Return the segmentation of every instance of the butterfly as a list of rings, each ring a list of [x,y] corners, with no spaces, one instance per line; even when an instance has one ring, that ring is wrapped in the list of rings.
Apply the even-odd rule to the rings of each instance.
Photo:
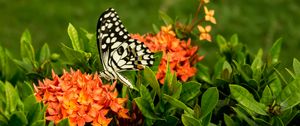
[[[118,15],[113,8],[109,8],[104,12],[101,15],[98,20],[97,27],[96,35],[98,51],[99,53],[101,62],[104,70],[100,72],[100,76],[108,80],[115,80],[117,79],[124,84],[131,88],[133,88],[132,84],[126,77],[122,76],[119,72],[130,70],[142,70],[145,66],[149,66],[153,65],[154,61],[154,57],[152,52],[150,51],[148,47],[141,42],[135,39],[131,38],[128,32],[125,28],[120,19]]]

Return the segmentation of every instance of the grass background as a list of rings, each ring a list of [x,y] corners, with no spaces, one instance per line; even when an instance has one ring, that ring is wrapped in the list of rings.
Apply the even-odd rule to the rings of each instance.
[[[19,43],[22,32],[27,28],[31,31],[34,49],[39,49],[44,43],[48,43],[52,52],[60,52],[59,46],[62,42],[68,45],[70,41],[67,34],[67,28],[69,21],[77,28],[81,27],[86,29],[90,32],[94,32],[96,28],[97,19],[103,11],[109,7],[112,7],[116,9],[124,24],[131,33],[138,33],[142,34],[148,32],[152,32],[152,24],[163,24],[157,11],[161,10],[164,11],[173,18],[177,18],[182,19],[187,18],[195,12],[199,0],[110,0],[83,0],[79,1],[67,0],[63,1],[59,0],[53,0],[49,1],[43,0],[0,0],[0,45],[10,50],[13,55],[19,56]],[[212,4],[208,4],[209,8],[215,9],[215,16],[218,24],[213,26],[213,38],[218,34],[224,35],[228,39],[232,34],[237,33],[241,42],[245,43],[252,51],[257,51],[259,47],[267,51],[275,40],[281,37],[283,38],[283,46],[281,60],[284,66],[290,66],[293,57],[300,59],[298,52],[300,48],[300,0],[294,0],[211,0]],[[206,60],[203,62],[215,62],[215,53],[216,43],[213,39],[212,43],[203,42],[199,43],[206,54]]]

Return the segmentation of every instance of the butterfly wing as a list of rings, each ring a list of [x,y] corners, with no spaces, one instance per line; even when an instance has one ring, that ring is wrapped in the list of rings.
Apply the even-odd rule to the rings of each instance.
[[[113,8],[109,8],[101,15],[98,21],[97,28],[97,43],[100,56],[104,69],[105,77],[112,79],[117,79],[115,78],[121,79],[125,77],[119,77],[121,76],[118,72],[126,70],[137,70],[142,69],[146,66],[152,66],[154,61],[153,54],[143,43],[131,38],[128,32],[123,25],[118,15]]]

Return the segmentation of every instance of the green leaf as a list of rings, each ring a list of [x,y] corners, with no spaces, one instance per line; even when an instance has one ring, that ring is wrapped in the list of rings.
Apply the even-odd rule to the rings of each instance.
[[[187,82],[183,84],[182,85],[182,90],[180,96],[180,101],[184,102],[185,103],[186,103],[191,100],[195,98],[200,92],[200,90],[201,84],[195,81],[189,81],[191,82]]]
[[[266,110],[267,107],[263,104],[258,102],[254,99],[252,94],[251,94],[244,88],[238,85],[236,85],[230,84],[230,88],[231,94],[235,99],[237,102],[244,106],[248,109],[259,114],[263,115],[267,115]]]
[[[286,110],[295,106],[299,104],[300,102],[300,91],[299,93],[300,89],[300,76],[297,76],[294,80],[285,87],[280,94],[278,100],[280,104],[282,111]]]
[[[29,113],[27,112],[33,111],[33,109],[32,111],[33,107],[37,102],[36,98],[34,94],[31,95],[25,98],[23,103],[24,105],[24,112]]]
[[[84,52],[75,50],[70,48],[63,44],[62,43],[61,48],[63,52],[67,58],[68,59],[72,62],[77,63],[81,63],[85,61],[86,61]]]
[[[299,76],[300,74],[300,62],[295,58],[294,57],[293,64],[293,68],[296,75],[297,76]]]
[[[158,25],[152,24],[152,27],[155,33],[157,33],[161,30],[156,26]]]
[[[165,12],[159,11],[159,14],[163,21],[164,21],[165,25],[169,25],[174,24],[174,22],[171,17],[168,16]]]
[[[17,89],[19,93],[19,97],[22,98],[20,99],[24,101],[25,98],[33,94],[34,93],[32,87],[31,88],[30,83],[26,82],[22,83],[18,83],[16,89]]]
[[[164,52],[159,51],[161,52],[158,52],[154,53],[154,62],[152,66],[149,68],[155,73],[158,71],[161,59],[162,59],[163,53]]]
[[[221,35],[217,35],[217,39],[216,40],[219,47],[221,53],[223,53],[229,50],[229,48],[228,48],[226,39],[222,36]]]
[[[193,116],[198,119],[201,117],[201,108],[198,104],[196,100],[196,103],[193,109],[194,113],[194,115]]]
[[[34,123],[33,122],[31,126],[45,126],[46,124],[46,120],[40,120],[36,121]]]
[[[201,101],[201,109],[202,115],[201,113],[201,118],[205,117],[214,110],[214,109],[218,102],[219,96],[218,89],[215,87],[210,87],[212,88],[208,88],[203,94]]]
[[[0,110],[0,125],[3,126],[1,125],[5,126],[8,126],[8,121],[9,121],[8,117],[6,117],[1,109]]]
[[[8,124],[10,125],[8,126],[26,126],[28,123],[26,117],[24,113],[19,111],[15,111],[11,116]]]
[[[270,52],[269,52],[271,56],[271,60],[273,64],[278,62],[278,61],[280,54],[282,42],[282,38],[277,39],[276,41],[272,46]]]
[[[39,56],[39,62],[41,62],[41,63],[45,61],[46,60],[50,59],[50,54],[51,56],[50,50],[47,43],[45,43],[41,49]]]
[[[5,90],[6,101],[7,105],[6,103],[6,111],[10,113],[14,112],[15,111],[17,106],[18,100],[20,100],[17,93],[15,89],[9,82],[5,82],[5,88],[6,92]]]
[[[226,125],[227,126],[236,126],[236,124],[231,118],[231,117],[224,113],[224,121]]]
[[[220,79],[221,78],[221,74],[223,70],[224,67],[225,57],[221,57],[223,58],[218,58],[218,60],[216,64],[215,63],[214,72],[214,76],[212,76],[216,78],[214,79]]]
[[[66,118],[62,120],[56,125],[59,126],[69,126],[70,125],[69,120],[70,119]]]
[[[69,24],[68,29],[68,33],[70,40],[71,38],[72,45],[74,50],[78,51],[83,49],[83,47],[80,42],[79,40],[78,33],[74,26],[70,23]]]
[[[201,125],[200,121],[199,121],[191,115],[189,114],[182,114],[181,118],[182,120],[182,124],[183,122],[184,126],[201,126]]]
[[[137,97],[139,98],[135,98],[134,100],[136,103],[141,112],[142,112],[143,116],[145,116],[147,118],[155,120],[162,120],[162,118],[158,117],[158,116],[155,111],[154,108],[153,110],[150,104],[147,100],[142,97]]]
[[[197,69],[201,71],[197,71],[197,78],[199,78],[199,79],[204,81],[210,84],[212,83],[212,82],[210,78],[209,69],[207,66],[200,64],[202,63],[197,63],[196,66]]]
[[[152,110],[156,109],[154,107],[153,100],[150,93],[147,88],[143,85],[141,85],[140,90],[141,91],[139,91],[142,98],[148,102]]]
[[[275,78],[270,85],[270,88],[272,92],[272,94],[274,97],[275,98],[280,95],[280,94],[282,90],[282,86],[279,78],[276,74],[275,76],[274,74]]]
[[[238,45],[238,36],[239,35],[235,34],[231,36],[230,41],[230,42],[233,47]]]
[[[237,108],[233,108],[235,107],[231,108],[235,111],[238,117],[239,118],[246,121],[250,126],[259,126],[245,114],[242,112]]]
[[[258,81],[259,81],[259,80],[261,77],[261,68],[263,64],[262,58],[263,54],[263,50],[261,49],[260,48],[256,56],[255,57],[255,58],[251,65],[251,68],[253,72],[253,74],[252,74],[254,79]]]
[[[212,114],[212,112],[210,113],[201,119],[201,124],[204,126],[209,126],[211,120]]]
[[[143,70],[144,74],[143,72],[144,77],[146,80],[155,91],[158,95],[160,97],[161,97],[160,86],[153,71],[148,67],[145,67],[144,72]]]
[[[262,94],[262,96],[260,100],[260,102],[266,105],[271,105],[273,101],[273,97],[272,92],[268,85],[267,85],[264,90]]]
[[[23,33],[21,37],[20,43],[21,51],[21,55],[23,58],[28,57],[31,61],[35,61],[35,56],[34,49],[32,45],[31,36],[29,30],[26,29]]]
[[[169,115],[165,117],[165,120],[161,120],[155,121],[157,122],[153,125],[162,126],[177,126],[178,120],[180,120],[176,117],[171,115]]]
[[[181,96],[180,95],[182,89],[182,85],[181,83],[177,81],[176,73],[173,73],[173,76],[171,76],[169,82],[171,83],[169,84],[168,85],[168,92],[169,90],[168,95],[169,95],[177,99]]]
[[[164,94],[163,95],[163,99],[170,103],[172,105],[178,108],[180,108],[184,110],[190,114],[192,114],[193,116],[194,113],[192,109],[187,106],[182,102],[168,95]]]
[[[29,123],[30,124],[31,124],[39,120],[42,120],[44,117],[44,113],[46,109],[42,107],[41,103],[36,103],[32,105],[29,111],[27,116]]]
[[[271,125],[274,126],[285,126],[281,119],[278,117],[275,116],[273,117],[272,118],[271,124],[272,123]]]

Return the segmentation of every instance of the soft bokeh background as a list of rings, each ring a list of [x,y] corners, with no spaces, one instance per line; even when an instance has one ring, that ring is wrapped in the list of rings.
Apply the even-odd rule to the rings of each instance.
[[[86,29],[90,32],[95,32],[96,22],[99,16],[106,8],[111,7],[115,8],[119,14],[124,24],[131,33],[138,33],[142,34],[148,32],[152,32],[152,24],[162,24],[158,11],[163,10],[173,18],[187,18],[195,12],[199,0],[110,0],[83,0],[79,1],[69,0],[62,1],[62,0],[0,0],[0,45],[10,50],[15,56],[19,56],[19,41],[22,33],[27,27],[30,31],[35,49],[38,49],[46,42],[50,45],[51,51],[60,53],[59,46],[61,42],[68,44],[70,40],[68,39],[67,30],[66,31],[69,21],[77,28],[81,27]],[[270,48],[273,42],[281,36],[284,40],[281,60],[286,67],[290,65],[293,57],[300,59],[299,51],[300,47],[300,0],[211,0],[210,8],[215,10],[215,14],[218,24],[213,26],[213,36],[220,34],[228,38],[234,33],[238,34],[241,42],[245,43],[253,52],[258,50],[258,48],[263,48],[266,52]],[[202,45],[201,49],[206,52],[206,62],[216,62],[213,58],[217,56],[214,50],[216,43],[213,39],[212,43],[203,42],[198,44]]]

